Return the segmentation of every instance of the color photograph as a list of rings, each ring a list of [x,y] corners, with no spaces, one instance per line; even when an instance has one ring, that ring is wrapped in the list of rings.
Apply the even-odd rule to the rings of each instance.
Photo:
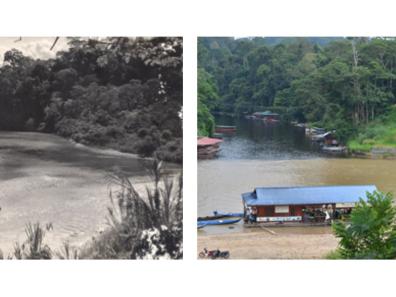
[[[394,194],[396,190],[396,47],[396,38],[390,37],[198,37],[198,126],[197,148],[198,160],[198,216],[197,221],[198,259],[394,259],[396,255],[396,209],[394,205]]]
[[[181,37],[2,37],[0,44],[0,259],[183,259],[183,220],[182,165],[183,158],[182,125],[183,41]]]

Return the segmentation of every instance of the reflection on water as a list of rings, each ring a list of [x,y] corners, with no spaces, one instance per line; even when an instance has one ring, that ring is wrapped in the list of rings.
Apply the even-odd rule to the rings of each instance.
[[[242,120],[242,124],[237,123],[239,131],[235,136],[226,139],[221,145],[221,153],[218,159],[198,161],[198,216],[210,215],[215,210],[238,212],[242,210],[241,193],[248,192],[259,186],[289,186],[367,184],[374,184],[382,191],[396,193],[396,160],[376,160],[341,158],[327,158],[321,155],[312,148],[300,130],[285,126],[266,126]],[[245,229],[241,223],[232,229],[222,227],[214,228],[203,228],[206,230],[198,232],[231,232]]]
[[[305,130],[301,128],[295,127],[285,123],[273,124],[265,124],[260,121],[256,121],[241,119],[234,119],[227,117],[221,117],[216,119],[217,124],[230,125],[237,125],[237,131],[235,135],[227,136],[223,138],[224,142],[221,148],[218,158],[226,160],[235,159],[249,160],[254,159],[271,160],[294,159],[306,159],[320,157],[321,155],[318,150],[309,139],[305,137]]]
[[[54,230],[47,234],[52,246],[58,246],[67,239],[71,244],[79,244],[85,242],[100,229],[105,228],[105,218],[109,202],[107,185],[105,179],[106,173],[114,167],[119,167],[143,187],[143,183],[149,181],[146,175],[145,165],[149,161],[144,161],[132,155],[108,150],[95,149],[72,143],[62,138],[53,135],[37,133],[0,132],[0,208],[0,249],[7,253],[12,249],[15,241],[22,241],[24,237],[24,227],[27,222],[53,223]]]

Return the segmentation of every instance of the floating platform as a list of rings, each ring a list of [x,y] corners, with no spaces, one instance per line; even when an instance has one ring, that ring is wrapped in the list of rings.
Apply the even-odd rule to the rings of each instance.
[[[211,159],[215,157],[220,150],[220,146],[219,145],[223,140],[215,138],[203,137],[202,138],[198,138],[197,144],[198,154],[198,159]]]

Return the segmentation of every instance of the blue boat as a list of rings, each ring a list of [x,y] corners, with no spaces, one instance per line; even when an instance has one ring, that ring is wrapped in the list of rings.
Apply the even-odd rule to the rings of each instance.
[[[243,217],[244,215],[244,213],[228,213],[220,212],[216,210],[216,211],[213,212],[215,216],[231,217]]]
[[[242,219],[240,218],[236,219],[219,219],[215,220],[201,221],[198,222],[198,228],[200,228],[204,227],[208,225],[219,225],[232,224],[237,223]],[[200,227],[201,226],[203,227]]]
[[[207,224],[203,222],[199,222],[201,221],[197,222],[197,228],[200,229],[206,226]]]

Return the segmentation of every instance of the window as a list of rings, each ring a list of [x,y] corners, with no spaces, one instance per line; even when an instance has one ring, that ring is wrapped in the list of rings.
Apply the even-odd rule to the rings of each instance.
[[[275,206],[275,213],[289,213],[289,206]]]

